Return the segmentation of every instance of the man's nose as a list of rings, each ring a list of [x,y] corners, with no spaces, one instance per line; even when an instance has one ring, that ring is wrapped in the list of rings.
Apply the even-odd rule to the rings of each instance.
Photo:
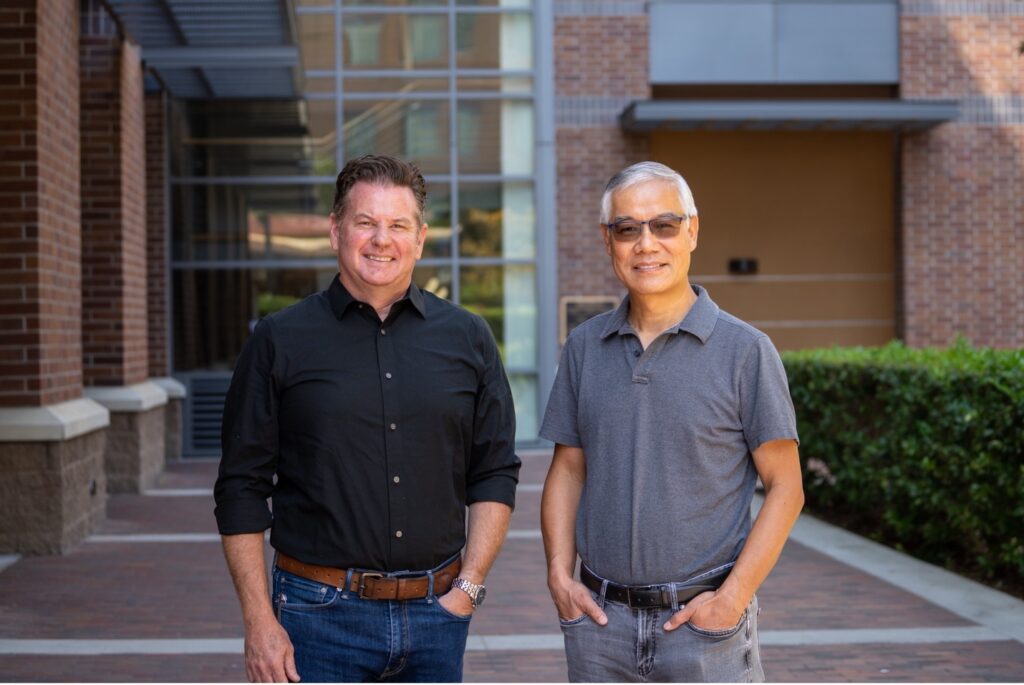
[[[383,245],[389,243],[391,239],[391,234],[386,225],[381,224],[375,227],[372,236],[372,242],[376,245]]]
[[[634,245],[634,249],[639,252],[651,251],[657,248],[657,241],[648,222],[644,222],[641,226],[641,233]]]

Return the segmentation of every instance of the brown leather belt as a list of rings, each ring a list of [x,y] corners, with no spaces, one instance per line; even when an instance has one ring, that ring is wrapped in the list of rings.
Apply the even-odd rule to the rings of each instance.
[[[402,600],[424,598],[428,596],[429,580],[426,574],[400,577],[388,576],[381,572],[353,572],[348,591],[355,592],[362,598],[378,600]],[[343,589],[348,570],[303,563],[279,551],[276,561],[277,567],[289,573],[324,584]],[[435,595],[443,594],[449,590],[452,582],[457,576],[461,568],[461,558],[456,558],[451,564],[433,573],[434,578],[433,591]]]

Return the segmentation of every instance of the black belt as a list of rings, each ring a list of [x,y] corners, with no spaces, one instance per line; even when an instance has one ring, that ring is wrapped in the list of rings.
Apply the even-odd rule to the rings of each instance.
[[[684,582],[660,584],[643,586],[627,586],[608,582],[604,598],[615,602],[625,604],[633,608],[675,608],[680,604],[684,604],[701,593],[718,589],[732,570],[732,564]],[[604,580],[592,573],[585,565],[581,565],[580,577],[583,584],[594,592],[601,593]],[[675,604],[673,604],[672,591],[673,586],[675,590]]]

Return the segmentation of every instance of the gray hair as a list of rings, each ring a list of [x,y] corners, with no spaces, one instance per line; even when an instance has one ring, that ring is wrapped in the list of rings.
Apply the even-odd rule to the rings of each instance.
[[[658,181],[673,183],[677,188],[682,206],[687,217],[697,216],[697,212],[692,193],[688,185],[681,175],[667,166],[653,161],[645,161],[637,163],[622,170],[613,176],[606,186],[601,201],[601,224],[607,224],[611,219],[612,194],[617,191],[646,182]]]

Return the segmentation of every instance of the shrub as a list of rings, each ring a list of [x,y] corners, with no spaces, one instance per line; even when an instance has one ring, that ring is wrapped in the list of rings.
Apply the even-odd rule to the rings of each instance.
[[[974,349],[962,340],[949,349],[910,349],[897,342],[881,348],[838,348],[783,353],[798,420],[808,508],[926,560],[994,580],[1005,579],[1016,585],[1024,578],[1024,350]]]

